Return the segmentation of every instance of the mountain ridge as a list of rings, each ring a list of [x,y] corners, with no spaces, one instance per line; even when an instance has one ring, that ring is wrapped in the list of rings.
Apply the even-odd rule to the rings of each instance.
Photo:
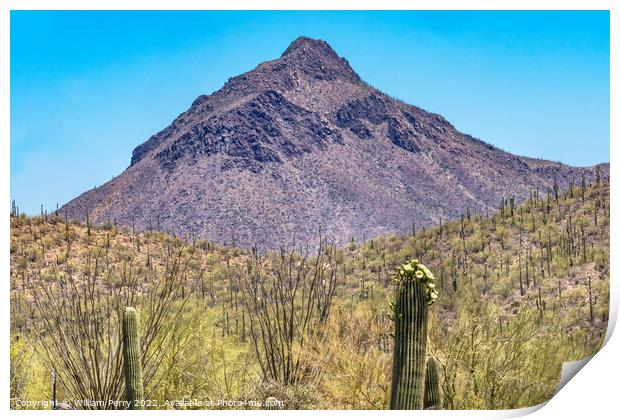
[[[593,178],[594,168],[576,168],[554,162],[516,156],[458,130],[443,117],[394,99],[363,82],[345,59],[340,56],[324,41],[301,37],[292,42],[279,58],[259,64],[255,69],[229,79],[219,91],[200,96],[168,126],[134,149],[130,166],[121,175],[67,203],[61,210],[71,218],[83,219],[88,212],[94,224],[112,220],[144,230],[159,220],[163,228],[179,233],[196,233],[218,242],[236,241],[240,245],[272,248],[291,241],[313,241],[321,224],[329,235],[342,239],[365,235],[369,237],[410,230],[413,222],[420,226],[455,217],[467,211],[497,206],[502,197],[515,196],[518,202],[528,196],[530,188],[550,188],[554,182],[563,187],[584,177]],[[608,165],[601,165],[603,176],[608,173]]]

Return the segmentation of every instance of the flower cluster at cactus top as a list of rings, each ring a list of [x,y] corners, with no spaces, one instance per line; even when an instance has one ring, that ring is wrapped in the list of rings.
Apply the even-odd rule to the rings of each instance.
[[[427,305],[430,306],[434,304],[438,296],[437,290],[434,282],[435,278],[431,271],[417,260],[413,259],[398,267],[394,276],[394,279],[396,283],[408,281],[420,281],[426,286],[427,294]]]

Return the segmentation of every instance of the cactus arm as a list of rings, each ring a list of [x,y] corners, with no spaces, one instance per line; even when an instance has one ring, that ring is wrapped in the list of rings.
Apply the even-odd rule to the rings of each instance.
[[[423,406],[425,410],[438,410],[442,409],[441,395],[440,380],[437,362],[434,357],[430,356],[427,358],[425,379],[424,400],[424,404]]]

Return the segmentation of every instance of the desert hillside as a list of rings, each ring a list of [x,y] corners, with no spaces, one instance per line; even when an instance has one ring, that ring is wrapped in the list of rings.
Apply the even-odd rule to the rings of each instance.
[[[75,407],[80,399],[123,400],[124,390],[120,352],[120,314],[125,306],[135,306],[140,322],[145,398],[157,402],[157,408],[181,408],[183,399],[219,399],[264,401],[268,396],[283,400],[286,408],[336,408],[383,409],[388,406],[393,342],[389,302],[394,298],[391,277],[396,267],[412,257],[421,260],[435,275],[439,298],[432,308],[429,331],[429,351],[439,363],[444,409],[513,408],[537,404],[549,398],[557,386],[562,362],[594,354],[605,336],[609,304],[609,180],[597,178],[570,186],[566,191],[529,189],[521,206],[508,196],[497,209],[471,208],[455,219],[405,233],[369,239],[352,235],[345,246],[336,246],[317,229],[319,250],[297,240],[297,246],[272,252],[216,245],[200,235],[176,237],[154,230],[143,232],[112,224],[96,225],[66,221],[61,213],[36,217],[11,215],[11,396],[17,399],[46,400],[51,398],[50,370],[57,372],[59,399]],[[294,330],[286,330],[287,320],[298,320]]]

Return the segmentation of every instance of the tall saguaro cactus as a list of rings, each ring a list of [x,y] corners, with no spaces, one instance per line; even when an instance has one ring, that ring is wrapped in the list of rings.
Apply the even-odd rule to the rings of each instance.
[[[441,397],[440,380],[436,358],[429,356],[426,363],[426,370],[424,392],[424,401],[423,406],[425,410],[437,410],[442,409]]]
[[[395,341],[393,363],[390,409],[396,410],[403,409],[422,409],[423,405],[425,370],[427,346],[428,307],[434,303],[437,296],[434,283],[434,276],[427,268],[416,260],[411,260],[397,269],[395,277],[396,289],[396,298],[394,303]]]
[[[142,369],[139,346],[138,320],[136,310],[131,307],[126,307],[123,318],[123,345],[124,367],[126,390],[126,397],[129,404],[129,409],[142,409],[144,398]]]

